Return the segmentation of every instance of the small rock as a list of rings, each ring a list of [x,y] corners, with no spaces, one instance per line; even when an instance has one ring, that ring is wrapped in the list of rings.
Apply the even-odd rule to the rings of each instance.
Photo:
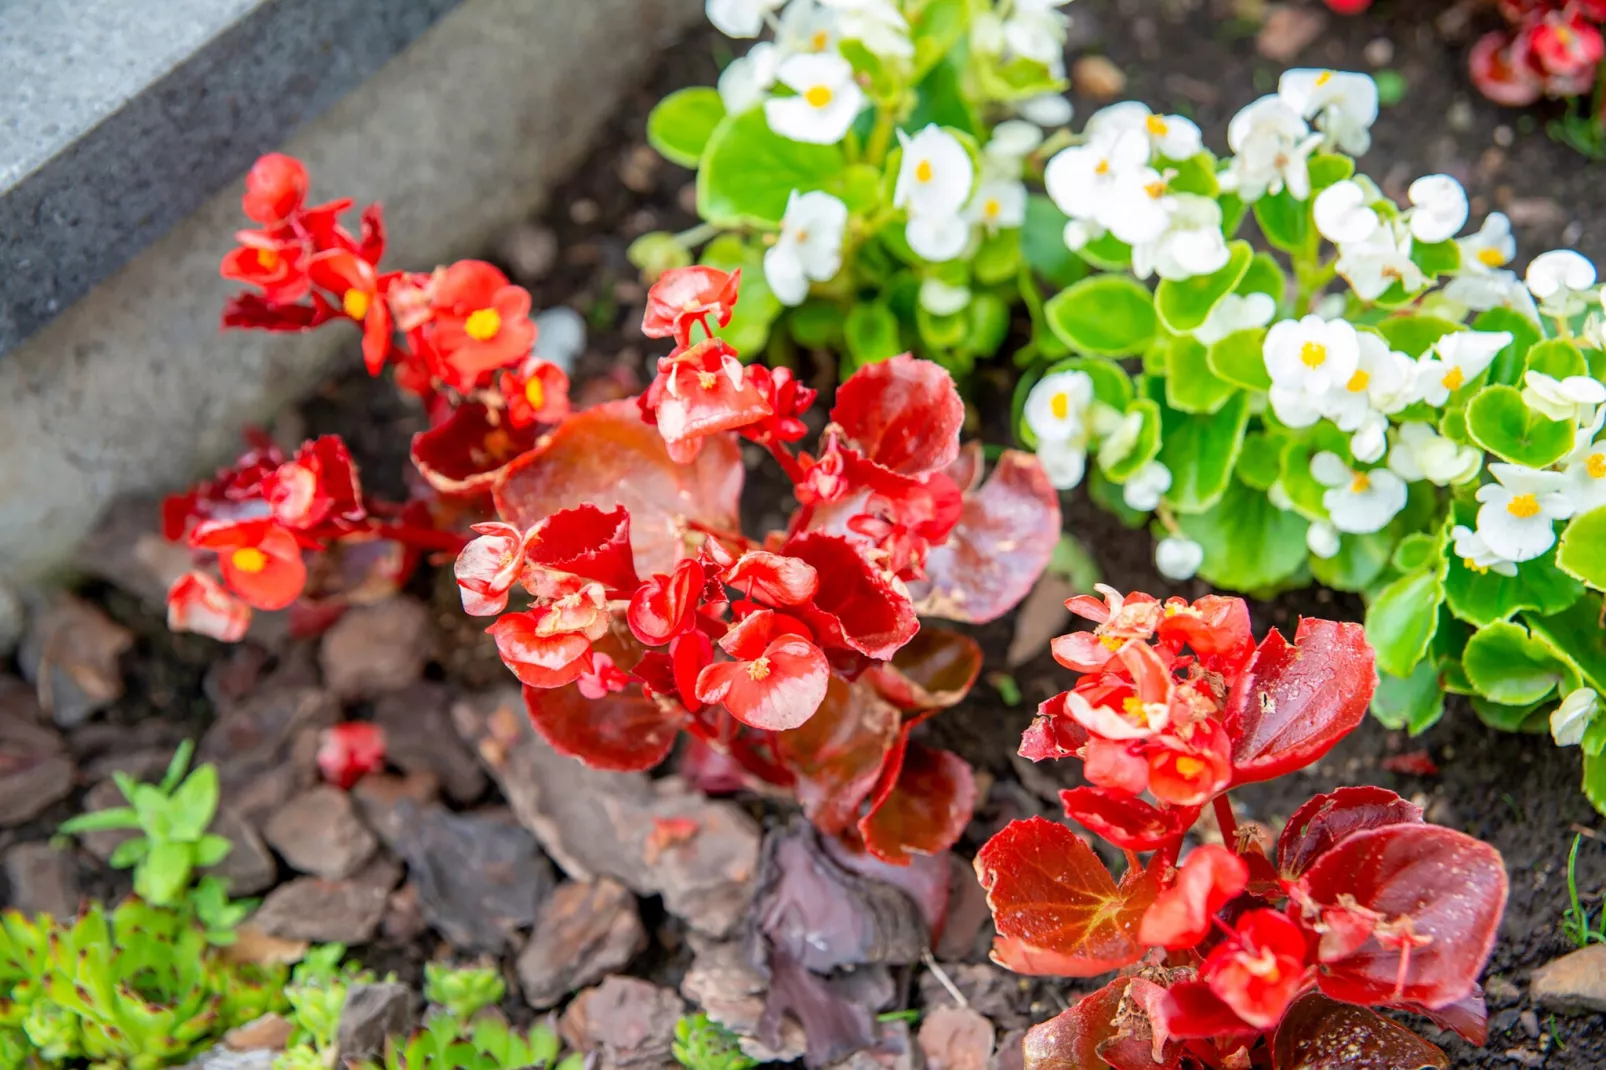
[[[948,1006],[928,1011],[920,1025],[917,1040],[928,1070],[987,1070],[993,1053],[994,1026],[987,1018],[974,1010]]]
[[[1395,53],[1394,43],[1386,37],[1377,37],[1368,42],[1363,49],[1363,56],[1367,63],[1376,68],[1387,67],[1393,60]]]
[[[404,800],[398,808],[405,829],[395,849],[407,861],[410,878],[417,888],[421,909],[432,926],[460,949],[498,953],[508,946],[515,931],[530,926],[536,919],[538,907],[554,885],[554,875],[529,832],[511,820],[484,813],[454,815],[438,805],[420,808]]]
[[[268,894],[251,920],[265,934],[289,940],[302,940],[317,943],[339,942],[349,944],[362,944],[371,940],[384,914],[390,889],[394,884],[394,871],[375,864],[350,879],[333,881],[314,877],[302,877],[281,885]]]
[[[203,737],[197,751],[197,762],[211,762],[218,767],[222,798],[247,821],[257,826],[298,793],[318,783],[316,756],[321,730],[333,726],[339,718],[339,706],[328,692],[313,687],[280,685],[270,680],[240,705],[225,709]]]
[[[76,777],[75,767],[60,735],[39,722],[39,707],[29,689],[13,677],[0,677],[0,826],[19,825],[37,816],[72,791]]]
[[[551,228],[526,223],[513,226],[504,237],[499,248],[500,257],[507,265],[514,281],[523,286],[528,287],[544,280],[550,273],[556,262],[558,251],[558,240]]]
[[[339,697],[346,700],[370,698],[407,687],[419,678],[432,649],[428,609],[420,600],[400,595],[377,604],[353,608],[323,635],[320,650],[320,663],[326,685]]]
[[[1560,227],[1567,219],[1567,211],[1555,198],[1541,197],[1510,198],[1503,207],[1514,227],[1548,228]]]
[[[997,1045],[994,1056],[990,1062],[990,1070],[1024,1070],[1024,1041],[1026,1034],[1026,1029],[1015,1029],[1006,1032]]]
[[[916,1045],[912,1041],[908,1023],[901,1020],[877,1022],[871,1045],[854,1052],[832,1066],[830,1070],[913,1070],[917,1064],[914,1055]]]
[[[270,1012],[250,1022],[228,1031],[223,1038],[223,1045],[232,1051],[240,1052],[261,1049],[283,1051],[295,1027],[291,1022],[278,1014]]]
[[[18,844],[8,849],[4,856],[4,870],[11,889],[10,906],[26,915],[49,914],[59,919],[71,919],[77,912],[80,896],[75,864],[69,852],[51,847],[48,843],[37,842]]]
[[[1016,614],[1015,631],[1006,655],[1006,665],[1012,669],[1024,664],[1049,647],[1052,640],[1067,631],[1071,615],[1064,602],[1078,592],[1076,586],[1059,573],[1043,572]]]
[[[1019,976],[988,963],[973,964],[942,962],[940,966],[971,1008],[1002,1028],[1026,1027],[1030,1023],[1029,1012]],[[953,996],[932,972],[928,971],[919,976],[919,988],[924,1005],[928,1007],[953,1007],[955,1003]]]
[[[657,174],[663,163],[663,159],[648,145],[642,144],[634,147],[624,158],[619,167],[619,177],[626,187],[636,193],[650,193],[654,188]]]
[[[1291,62],[1323,33],[1327,25],[1327,18],[1323,13],[1302,7],[1279,4],[1271,9],[1256,38],[1256,47],[1262,56],[1279,63]]]
[[[74,548],[73,563],[85,574],[107,582],[136,596],[145,607],[152,610],[164,610],[167,591],[173,581],[193,567],[192,556],[184,543],[168,541],[158,530],[161,514],[161,499],[148,497],[123,497],[110,504],[93,530]]]
[[[377,700],[373,719],[385,732],[387,761],[407,773],[433,773],[448,798],[458,805],[470,804],[484,792],[487,782],[485,772],[454,732],[450,716],[452,694],[444,685],[422,681]]]
[[[428,807],[439,800],[439,782],[432,773],[415,773],[404,776],[379,773],[365,776],[349,791],[365,821],[388,847],[394,850],[405,830],[399,806],[405,799],[415,806]]]
[[[631,893],[613,880],[602,878],[592,882],[567,882],[555,889],[542,906],[531,937],[517,961],[517,970],[527,1003],[539,1011],[555,1006],[573,990],[593,984],[612,972],[623,968],[648,942]]]
[[[133,632],[114,622],[92,604],[68,595],[59,595],[35,613],[17,656],[25,677],[35,685],[40,705],[60,727],[74,728],[123,695],[123,682],[119,659],[134,644]]]
[[[1544,1010],[1563,1014],[1606,1013],[1606,944],[1596,944],[1553,960],[1535,971],[1529,982],[1529,995]]]
[[[262,829],[265,839],[296,870],[332,880],[340,880],[353,874],[371,857],[378,845],[374,836],[362,822],[350,797],[344,792],[329,786],[319,786],[299,795],[273,814]]]
[[[21,639],[26,629],[26,612],[22,599],[11,586],[0,582],[0,659],[9,656]]]
[[[231,1051],[223,1045],[218,1045],[183,1065],[179,1070],[273,1070],[274,1064],[280,1053],[273,1049],[260,1049],[237,1052]]]
[[[711,1020],[725,1027],[738,1037],[743,1051],[758,1062],[790,1062],[802,1057],[807,1046],[802,1026],[792,1017],[784,1017],[779,1025],[778,1048],[769,1048],[758,1039],[759,1024],[764,1010],[768,979],[754,967],[746,950],[739,941],[712,941],[693,933],[690,942],[695,956],[681,983],[680,992],[686,999],[703,1010]]]
[[[412,992],[405,984],[391,983],[354,983],[348,988],[338,1027],[337,1042],[340,1063],[371,1058],[382,1054],[388,1037],[404,1037],[411,1034],[415,1020]]]
[[[1527,1009],[1519,1013],[1518,1020],[1519,1024],[1529,1039],[1538,1039],[1541,1031],[1538,1016],[1533,1010]]]
[[[1110,58],[1100,55],[1084,55],[1075,61],[1072,71],[1072,79],[1075,90],[1098,101],[1113,100],[1124,92],[1127,82],[1126,74]]]
[[[985,893],[978,882],[973,865],[951,854],[949,890],[945,922],[933,952],[937,958],[944,960],[967,960],[977,955],[978,945],[983,946],[979,957],[986,957],[985,947],[991,943],[992,917]],[[981,938],[984,931],[988,934],[985,940]]]
[[[234,963],[247,963],[259,965],[290,965],[300,961],[310,947],[306,940],[290,940],[268,935],[252,919],[237,928],[235,941],[222,949],[223,958]]]
[[[254,828],[231,807],[225,806],[220,808],[209,831],[230,840],[234,847],[223,861],[205,871],[226,880],[233,896],[250,896],[264,891],[276,884],[278,869],[274,857]]]
[[[571,1046],[585,1053],[599,1052],[603,1070],[649,1070],[676,1065],[672,1055],[673,1030],[685,1007],[675,991],[635,978],[614,975],[605,979],[599,986],[583,991],[571,1002],[560,1022],[560,1032]]]
[[[408,883],[390,893],[382,926],[382,931],[386,939],[396,944],[406,944],[415,941],[428,930],[428,921],[423,915],[416,886]]]

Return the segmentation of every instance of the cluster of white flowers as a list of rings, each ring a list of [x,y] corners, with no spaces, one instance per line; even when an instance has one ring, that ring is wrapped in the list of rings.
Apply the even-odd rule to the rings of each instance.
[[[1096,400],[1092,379],[1086,372],[1074,370],[1050,374],[1037,382],[1029,393],[1024,408],[1024,420],[1038,440],[1037,455],[1055,488],[1067,491],[1079,485],[1085,474],[1089,444],[1101,440],[1101,450],[1116,456],[1125,455],[1141,427],[1141,420],[1131,421],[1113,407]],[[1123,488],[1146,504],[1133,506],[1152,510],[1170,484],[1170,473],[1156,461],[1151,469],[1137,474]]]

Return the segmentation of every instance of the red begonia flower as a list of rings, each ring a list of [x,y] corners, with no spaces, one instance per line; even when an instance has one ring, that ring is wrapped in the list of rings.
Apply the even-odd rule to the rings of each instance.
[[[691,714],[701,710],[704,702],[697,696],[697,684],[702,670],[712,664],[714,659],[712,641],[704,632],[694,630],[673,640],[670,645],[671,672],[680,702]]]
[[[1018,753],[1034,762],[1075,757],[1090,739],[1086,730],[1070,716],[1067,707],[1070,692],[1064,692],[1040,704],[1032,725],[1024,732]]]
[[[1183,862],[1174,884],[1160,893],[1144,915],[1139,933],[1140,943],[1177,949],[1193,948],[1211,933],[1213,916],[1230,900],[1242,892],[1248,884],[1249,872],[1244,860],[1224,846],[1205,844],[1194,849]]]
[[[1490,31],[1473,45],[1468,60],[1471,79],[1482,94],[1495,103],[1515,107],[1527,106],[1539,100],[1544,91],[1544,80],[1532,61],[1531,42],[1527,33],[1512,34],[1506,31]]]
[[[486,631],[493,636],[503,661],[522,683],[535,688],[557,688],[574,681],[591,666],[592,642],[586,635],[575,632],[549,632],[540,627],[543,614],[525,612],[501,615]]]
[[[230,593],[208,575],[191,571],[174,581],[167,594],[167,620],[170,630],[195,632],[225,642],[237,642],[244,636],[251,622],[252,608]]]
[[[735,350],[721,339],[711,338],[659,360],[655,380],[639,399],[644,415],[656,424],[673,459],[687,464],[701,448],[702,439],[717,432],[740,430],[773,415],[766,397],[746,377]]]
[[[747,599],[778,608],[800,605],[812,599],[819,587],[819,578],[814,568],[800,559],[764,551],[751,551],[742,555],[721,577],[724,584],[742,591]]]
[[[190,545],[195,548],[216,551],[224,580],[233,591],[256,609],[280,610],[295,600],[303,591],[307,575],[300,544],[291,532],[271,519],[260,518],[241,521],[211,521],[201,524],[190,535]]]
[[[288,527],[301,529],[312,528],[328,520],[359,521],[365,514],[356,467],[346,446],[339,436],[327,435],[306,443],[298,450],[294,459],[280,466],[262,480],[262,495],[272,508],[275,519]]]
[[[569,411],[569,379],[563,369],[553,362],[531,356],[518,369],[503,372],[498,384],[504,401],[508,420],[515,427],[559,422]]]
[[[1083,750],[1083,774],[1090,783],[1114,792],[1136,797],[1149,789],[1150,766],[1142,751],[1141,745],[1136,743],[1110,741],[1097,737],[1090,737]]]
[[[1083,673],[1097,672],[1129,640],[1147,641],[1157,630],[1162,619],[1162,605],[1150,595],[1136,592],[1127,596],[1101,584],[1097,588],[1104,597],[1103,601],[1088,595],[1078,595],[1066,601],[1066,607],[1076,614],[1095,623],[1095,631],[1071,633],[1052,640],[1051,649],[1055,660],[1068,669]]]
[[[1336,13],[1343,15],[1353,15],[1362,13],[1371,6],[1372,0],[1326,0],[1327,5]]]
[[[699,597],[703,590],[705,578],[703,566],[694,558],[679,561],[670,574],[657,573],[640,585],[631,597],[627,617],[630,629],[641,642],[649,646],[662,645],[694,628]]]
[[[386,749],[386,737],[381,726],[368,722],[344,722],[322,732],[316,760],[324,780],[346,791],[364,776],[382,770],[385,763]]]
[[[444,363],[443,376],[452,387],[465,391],[478,387],[489,372],[522,362],[530,353],[537,332],[529,316],[531,301],[527,291],[510,283],[500,270],[483,261],[463,260],[445,268],[434,288],[432,302],[435,345]]]
[[[750,364],[745,369],[745,378],[766,401],[772,414],[763,421],[743,429],[742,434],[755,439],[769,438],[781,442],[793,442],[803,437],[808,430],[801,417],[812,406],[818,391],[800,384],[793,370],[784,367],[771,369],[761,364]]]
[[[701,670],[696,682],[696,696],[701,702],[722,704],[737,720],[752,727],[776,732],[796,728],[812,717],[825,697],[830,670],[823,651],[772,610],[759,610],[732,628],[720,641],[720,646],[736,660],[711,664]]]
[[[363,326],[362,349],[366,368],[371,375],[377,375],[386,362],[392,343],[393,321],[385,294],[381,290],[381,280],[371,262],[348,250],[336,249],[316,254],[309,264],[309,273],[317,285],[338,295],[341,308],[348,317]]]
[[[311,286],[301,242],[260,231],[241,230],[235,236],[240,245],[225,256],[220,269],[223,278],[242,282],[262,289],[262,298],[271,305],[292,305],[307,295]]]
[[[1247,604],[1242,598],[1207,595],[1190,604],[1182,598],[1167,599],[1156,632],[1157,638],[1174,650],[1189,648],[1204,668],[1232,679],[1248,662],[1256,649]]]
[[[1153,646],[1140,642],[1127,642],[1116,654],[1118,661],[1130,675],[1133,685],[1130,689],[1122,688],[1118,708],[1103,701],[1090,701],[1082,690],[1073,690],[1066,699],[1066,712],[1092,735],[1111,741],[1148,739],[1170,726],[1173,683],[1170,671]]]
[[[609,695],[623,691],[631,681],[630,675],[616,667],[612,657],[603,653],[594,653],[590,670],[583,672],[576,682],[580,694],[587,699],[594,701],[601,700]]]
[[[949,373],[941,365],[905,354],[860,367],[838,390],[830,418],[869,460],[903,475],[917,476],[946,468],[959,454],[959,435],[964,419],[964,405]]]
[[[257,222],[267,225],[274,225],[282,222],[302,206],[309,187],[309,178],[305,166],[296,158],[280,153],[268,153],[258,158],[246,176],[246,191],[242,199],[242,207],[245,215]]]
[[[1233,776],[1230,743],[1225,729],[1215,720],[1195,723],[1186,741],[1175,735],[1163,736],[1152,742],[1160,744],[1149,752],[1149,789],[1158,800],[1177,806],[1201,806],[1231,785]]]
[[[506,608],[509,592],[524,568],[528,535],[514,526],[498,522],[488,522],[472,526],[478,537],[468,543],[459,554],[454,564],[454,573],[465,612],[473,616],[490,616],[499,614]]]
[[[532,529],[528,542],[528,557],[533,564],[558,572],[570,574],[600,583],[610,591],[621,592],[633,590],[639,582],[634,565],[630,539],[630,515],[622,505],[607,512],[590,503],[552,513]]]
[[[1578,13],[1567,11],[1549,11],[1529,29],[1532,57],[1546,75],[1548,91],[1557,96],[1577,95],[1588,90],[1594,81],[1596,67],[1606,50],[1606,45],[1599,30]]]
[[[1200,976],[1214,994],[1246,1023],[1260,1030],[1273,1029],[1295,997],[1308,985],[1307,940],[1303,931],[1283,913],[1259,908],[1242,915],[1231,934],[1209,954],[1200,969]]]
[[[708,266],[691,266],[665,272],[649,290],[647,306],[642,325],[643,334],[650,338],[674,337],[679,347],[691,346],[690,334],[693,324],[700,324],[711,336],[713,328],[708,324],[708,317],[713,316],[718,327],[728,326],[739,291],[740,269],[730,274]]]
[[[230,296],[225,302],[221,323],[227,329],[256,329],[277,332],[300,332],[314,328],[338,317],[341,312],[318,292],[312,291],[312,304],[280,304],[269,301],[261,294],[244,292]]]

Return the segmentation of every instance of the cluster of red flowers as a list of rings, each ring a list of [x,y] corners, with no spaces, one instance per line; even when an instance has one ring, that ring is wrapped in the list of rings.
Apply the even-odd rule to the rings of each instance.
[[[1606,0],[1500,0],[1498,6],[1511,28],[1488,33],[1475,44],[1468,59],[1472,79],[1482,93],[1497,103],[1513,106],[1531,105],[1542,97],[1564,98],[1588,94],[1595,85],[1598,67],[1606,51],[1600,25],[1606,21]]]
[[[505,663],[524,685],[533,724],[560,750],[599,767],[644,770],[664,760],[682,728],[751,777],[796,790],[819,827],[830,833],[855,833],[878,858],[896,862],[949,847],[968,819],[974,794],[968,769],[957,757],[908,742],[909,730],[926,715],[963,697],[981,666],[976,644],[957,633],[919,628],[917,608],[964,620],[991,619],[1023,597],[1049,559],[1060,529],[1057,497],[1033,457],[1007,454],[984,486],[977,452],[959,448],[964,409],[950,378],[939,366],[905,356],[865,368],[840,388],[819,455],[792,452],[816,395],[785,370],[742,365],[728,345],[708,332],[729,321],[740,278],[707,267],[667,272],[651,290],[644,330],[676,341],[644,395],[572,414],[506,470],[494,489],[500,521],[480,525],[455,566],[466,611],[498,618],[489,630]],[[743,471],[738,436],[766,448],[790,478],[800,507],[785,531],[751,541],[736,528]],[[506,612],[515,587],[530,595],[529,609]]]
[[[1025,1065],[1171,1070],[1200,1065],[1218,1070],[1264,1065],[1305,1066],[1342,1036],[1349,1050],[1395,1056],[1376,1065],[1447,1065],[1434,1046],[1366,1008],[1380,1006],[1423,1014],[1481,1044],[1486,1011],[1476,980],[1494,941],[1508,890],[1504,867],[1495,849],[1464,834],[1423,823],[1421,808],[1382,788],[1346,788],[1310,799],[1290,820],[1274,846],[1255,828],[1238,829],[1226,791],[1303,768],[1323,756],[1364,718],[1377,678],[1361,625],[1302,619],[1292,645],[1274,631],[1256,645],[1243,600],[1210,596],[1193,603],[1104,590],[1105,601],[1079,596],[1066,604],[1097,627],[1055,640],[1054,657],[1082,675],[1073,689],[1043,704],[1020,749],[1029,759],[1079,757],[1089,784],[1062,793],[1067,816],[1125,852],[1129,866],[1118,883],[1086,842],[1066,826],[1040,818],[1011,823],[982,849],[975,863],[997,923],[994,959],[1018,972],[1086,977],[1121,968],[1122,976],[1027,1036]],[[1178,864],[1184,835],[1211,805],[1225,843],[1197,846]]]

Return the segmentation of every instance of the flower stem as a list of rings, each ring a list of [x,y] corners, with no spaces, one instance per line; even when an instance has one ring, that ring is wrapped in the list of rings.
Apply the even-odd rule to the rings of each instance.
[[[1234,853],[1238,853],[1238,829],[1236,820],[1229,797],[1224,793],[1216,796],[1213,802],[1215,813],[1224,843]]]
[[[878,105],[875,122],[866,145],[865,158],[869,164],[879,167],[884,163],[895,131],[895,121],[892,109],[885,105]]]

